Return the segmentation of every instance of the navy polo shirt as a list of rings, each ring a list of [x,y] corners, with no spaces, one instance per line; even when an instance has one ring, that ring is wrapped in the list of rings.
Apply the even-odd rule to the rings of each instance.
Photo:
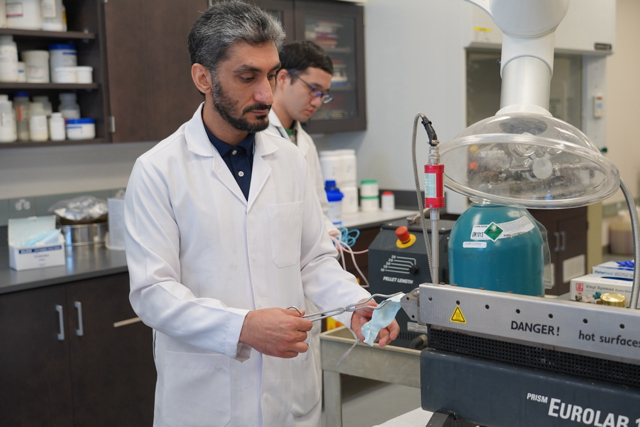
[[[249,133],[245,139],[240,142],[237,146],[233,146],[217,138],[209,131],[207,127],[203,124],[209,139],[220,155],[228,167],[243,193],[246,199],[248,200],[252,171],[253,158],[255,142],[255,133]]]

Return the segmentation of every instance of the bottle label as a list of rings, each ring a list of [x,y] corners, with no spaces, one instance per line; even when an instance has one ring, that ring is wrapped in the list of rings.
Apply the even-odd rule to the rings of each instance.
[[[6,14],[7,18],[19,18],[23,17],[23,4],[21,3],[11,3],[7,2],[6,7]]]
[[[499,239],[514,237],[527,232],[534,228],[534,224],[526,217],[522,217],[516,220],[502,223],[495,223],[480,225],[474,225],[470,237],[471,240],[488,240],[495,241]]]
[[[54,0],[41,0],[41,13],[43,18],[54,18],[57,16],[56,5],[56,1]]]

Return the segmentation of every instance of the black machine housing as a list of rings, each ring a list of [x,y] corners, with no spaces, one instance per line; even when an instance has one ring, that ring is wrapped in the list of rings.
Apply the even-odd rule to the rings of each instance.
[[[401,219],[381,224],[380,232],[369,247],[369,284],[371,293],[392,294],[399,292],[407,293],[418,287],[422,283],[431,283],[431,277],[422,229],[420,223],[411,225],[407,219]],[[410,320],[404,310],[400,310],[396,317],[401,329],[400,336],[390,344],[402,347],[415,348],[416,344],[410,344],[423,335],[426,339],[427,327]],[[439,253],[439,281],[448,282],[448,244],[451,230],[455,222],[447,220],[440,220],[438,225],[440,237]],[[403,248],[398,246],[398,238],[394,231],[401,226],[406,226],[411,234],[415,235],[415,241],[411,246]],[[431,221],[427,219],[428,238],[430,243],[431,235]]]

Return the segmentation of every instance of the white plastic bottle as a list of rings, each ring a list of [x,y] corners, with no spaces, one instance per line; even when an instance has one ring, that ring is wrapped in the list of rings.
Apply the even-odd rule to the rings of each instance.
[[[0,95],[0,143],[6,143],[15,142],[17,139],[17,135],[15,117],[12,102],[8,99],[8,95]]]
[[[60,101],[59,112],[61,112],[64,119],[79,119],[81,116],[80,112],[80,108],[76,101],[76,93],[60,93],[59,96]]]
[[[50,101],[48,96],[35,96],[32,98],[34,103],[35,102],[40,103],[42,104],[45,111],[47,117],[50,117],[52,114],[52,105]]]
[[[25,92],[17,92],[14,96],[14,105],[18,138],[19,141],[29,141],[29,106],[30,104],[28,94]]]
[[[43,107],[41,103],[34,103],[36,102],[30,104],[30,115],[29,122],[30,140],[33,141],[40,142],[47,141],[48,137],[48,126],[47,121],[46,114]]]
[[[6,11],[7,27],[9,28],[33,30],[42,30],[41,0],[12,0],[6,4]]]
[[[49,127],[50,139],[53,141],[63,141],[66,137],[66,132],[65,121],[61,113],[52,113],[49,119]]]
[[[9,35],[0,35],[0,82],[18,82],[18,56],[16,43],[13,40],[13,36]]]
[[[42,24],[42,29],[46,31],[65,31],[63,5],[62,0],[41,0]]]

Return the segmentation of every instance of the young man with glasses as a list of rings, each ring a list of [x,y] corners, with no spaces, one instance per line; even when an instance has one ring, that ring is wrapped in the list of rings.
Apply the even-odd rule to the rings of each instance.
[[[317,151],[314,142],[307,132],[301,127],[301,123],[306,121],[325,103],[330,103],[334,99],[329,92],[333,70],[333,63],[327,53],[316,44],[310,41],[298,41],[283,46],[280,51],[279,56],[282,67],[276,77],[276,86],[273,92],[274,101],[269,116],[269,130],[285,138],[289,139],[298,146],[315,178],[315,187],[325,218],[325,225],[329,234],[336,236],[340,234],[337,229],[326,216],[328,209],[328,204]]]

